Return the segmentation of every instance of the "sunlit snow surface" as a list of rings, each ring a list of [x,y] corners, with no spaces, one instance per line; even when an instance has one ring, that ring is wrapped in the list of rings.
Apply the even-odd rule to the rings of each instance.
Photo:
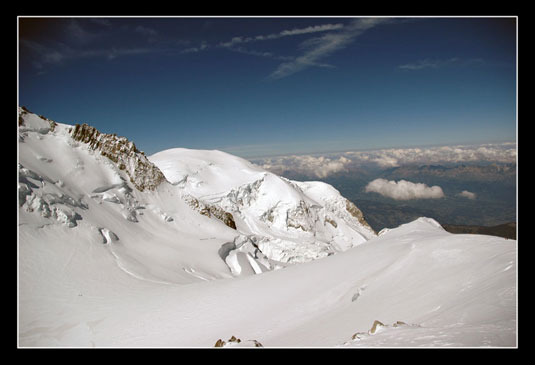
[[[226,153],[206,151],[206,168],[201,171],[199,152],[183,150],[182,168],[170,162],[161,168],[168,180],[154,191],[139,192],[131,186],[125,174],[108,159],[69,138],[68,125],[57,124],[52,131],[44,120],[28,113],[25,126],[19,130],[18,303],[18,339],[20,347],[213,347],[217,340],[237,336],[246,344],[256,340],[265,347],[408,347],[431,346],[476,347],[513,347],[517,345],[516,241],[481,235],[454,235],[446,232],[434,220],[423,218],[375,236],[354,225],[336,207],[340,194],[327,186],[283,180]],[[228,209],[240,209],[241,214],[235,214],[238,231],[195,211],[181,197],[186,193]],[[279,212],[297,212],[294,220],[284,222],[307,224],[306,216],[297,214],[300,200],[307,203],[306,207],[318,206],[310,232],[282,225]],[[315,257],[298,238],[314,236],[314,232],[333,254]],[[276,263],[292,248],[297,256],[312,255],[309,259]],[[362,239],[357,242],[332,239],[335,235],[343,235],[344,230]],[[233,266],[220,257],[223,244],[241,246],[226,252]],[[271,221],[261,212],[273,203],[277,205]],[[338,225],[333,230],[321,220],[327,213]],[[252,257],[253,243],[264,250],[264,256]],[[284,255],[269,243],[283,242]],[[375,320],[384,324],[371,331]],[[232,267],[245,270],[237,276]]]

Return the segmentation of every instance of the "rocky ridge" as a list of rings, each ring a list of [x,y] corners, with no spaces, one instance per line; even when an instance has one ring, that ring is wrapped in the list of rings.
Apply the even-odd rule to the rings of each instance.
[[[93,150],[97,150],[101,154],[117,164],[120,170],[124,170],[128,175],[133,185],[140,191],[149,190],[154,190],[165,178],[162,172],[153,164],[148,160],[144,153],[138,150],[133,142],[124,137],[119,137],[114,134],[107,134],[99,132],[97,129],[84,123],[85,124],[75,124],[71,132],[71,136],[75,141],[79,141],[85,143]]]
[[[191,208],[197,211],[201,214],[210,217],[214,216],[216,218],[222,221],[224,224],[233,229],[237,229],[236,228],[235,222],[232,214],[225,211],[219,207],[214,205],[208,204],[188,194],[181,196],[188,204]]]
[[[59,128],[57,123],[41,115],[36,115],[23,106],[19,108],[18,124],[19,142],[23,144],[29,133],[36,133],[39,139],[51,133],[67,134],[68,144],[77,147],[70,141],[83,143],[90,150],[98,153],[109,160],[112,165],[125,172],[128,179],[138,191],[154,191],[166,178],[157,166],[150,162],[143,152],[138,150],[133,142],[124,137],[119,137],[115,134],[106,134],[87,124],[66,125],[61,123]],[[88,209],[81,197],[73,197],[62,191],[63,181],[52,181],[46,176],[42,176],[19,163],[19,182],[18,186],[19,206],[29,212],[38,212],[42,218],[48,218],[56,220],[72,228],[77,226],[77,221],[82,220],[81,209]],[[122,182],[116,185],[101,187],[90,193],[89,197],[99,202],[105,201],[115,203],[122,207],[121,213],[126,220],[137,223],[137,210],[145,207],[134,196],[124,177],[121,177]],[[218,219],[231,228],[236,228],[232,215],[218,207],[198,200],[191,196],[183,195],[182,199],[194,210],[200,214]],[[163,212],[154,208],[163,219],[169,222],[174,219]],[[53,162],[50,158],[40,157],[43,162]],[[83,165],[76,165],[75,169],[83,170]]]

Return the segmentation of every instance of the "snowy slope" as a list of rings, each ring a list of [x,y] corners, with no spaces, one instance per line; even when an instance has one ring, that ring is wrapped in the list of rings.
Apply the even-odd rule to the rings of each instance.
[[[368,225],[357,208],[330,185],[319,182],[296,182],[280,177],[260,168],[241,158],[219,151],[196,150],[178,148],[155,153],[148,158],[159,167],[168,180],[186,194],[190,195],[201,201],[217,206],[233,215],[237,230],[250,238],[240,237],[236,243],[249,242],[239,249],[244,254],[259,249],[266,258],[280,263],[303,262],[323,257],[358,245],[375,236],[375,232]]]
[[[443,230],[436,221],[423,218],[375,236],[359,219],[358,209],[350,205],[335,189],[323,183],[289,181],[268,173],[241,159],[218,151],[170,150],[145,158],[134,148],[128,147],[128,159],[104,156],[100,152],[113,153],[115,146],[130,146],[107,134],[87,143],[72,139],[72,126],[50,121],[22,110],[19,128],[18,303],[18,340],[21,347],[131,347],[213,347],[220,338],[232,346],[296,347],[415,346],[516,346],[516,241],[481,235],[453,235]],[[154,183],[159,175],[147,161],[153,161],[168,179]],[[230,211],[235,221],[235,230],[219,215]],[[150,174],[139,179],[129,173],[142,170]],[[369,333],[376,319],[385,325]],[[133,164],[122,170],[115,160]],[[147,188],[141,191],[134,185],[141,180]],[[242,342],[227,341],[234,335]]]
[[[99,243],[124,269],[137,275],[156,280],[183,283],[201,280],[197,277],[218,278],[230,277],[230,271],[218,254],[218,250],[225,242],[232,241],[237,233],[218,219],[211,218],[194,211],[180,196],[174,187],[164,180],[155,190],[142,192],[136,189],[126,171],[121,169],[112,161],[84,143],[71,139],[72,126],[57,123],[53,131],[43,129],[47,122],[30,113],[24,113],[24,126],[19,131],[19,248],[39,240],[45,230],[55,234],[76,235],[87,244]],[[197,274],[190,274],[193,269]]]
[[[56,223],[87,231],[88,241],[98,239],[107,245],[123,268],[135,274],[158,280],[183,283],[198,280],[259,273],[327,256],[361,243],[375,234],[364,221],[350,214],[344,204],[351,204],[330,186],[323,184],[321,189],[330,200],[312,199],[302,189],[317,183],[294,183],[267,172],[242,159],[222,152],[177,149],[160,153],[150,158],[159,164],[166,176],[125,138],[102,133],[85,124],[72,126],[51,121],[19,108],[19,225],[36,229]]]
[[[469,347],[490,346],[508,347],[516,345],[516,242],[488,236],[450,235],[428,219],[420,219],[342,253],[318,260],[259,275],[185,285],[172,285],[137,279],[122,272],[99,247],[56,235],[46,248],[36,243],[33,247],[21,246],[22,273],[32,278],[32,288],[21,287],[21,316],[20,341],[22,346],[211,347],[219,340],[235,336],[244,340],[256,340],[265,347],[442,346]],[[376,319],[386,325],[373,334],[368,333]],[[408,325],[394,326],[400,320]]]

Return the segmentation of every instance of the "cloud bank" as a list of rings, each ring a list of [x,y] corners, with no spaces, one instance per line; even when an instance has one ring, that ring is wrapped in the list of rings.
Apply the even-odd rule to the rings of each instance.
[[[324,156],[316,157],[308,155],[294,155],[266,161],[261,165],[262,168],[281,174],[282,171],[291,169],[294,172],[308,175],[312,175],[319,178],[325,178],[331,174],[346,170],[348,165],[352,161],[345,157],[343,155],[336,159],[332,159]]]
[[[371,167],[383,169],[410,164],[435,164],[488,162],[507,163],[515,163],[517,155],[516,143],[503,143],[501,144],[490,144],[466,146],[461,145],[421,148],[383,149],[368,151],[351,151],[318,155],[294,155],[259,158],[254,159],[253,162],[268,170],[278,174],[284,174],[287,170],[310,176],[324,178],[335,173],[357,169]]]
[[[386,197],[398,200],[425,199],[436,199],[443,198],[444,194],[442,188],[438,186],[434,186],[430,187],[422,183],[415,183],[404,180],[397,181],[391,181],[379,178],[370,182],[365,188],[365,192],[374,192]]]
[[[374,163],[380,167],[397,167],[406,164],[452,163],[467,162],[488,161],[506,163],[512,163],[516,161],[517,154],[516,147],[516,143],[504,143],[500,144],[489,144],[462,146],[464,145],[419,148],[385,149],[370,151],[353,151],[345,152],[343,155],[355,161]]]

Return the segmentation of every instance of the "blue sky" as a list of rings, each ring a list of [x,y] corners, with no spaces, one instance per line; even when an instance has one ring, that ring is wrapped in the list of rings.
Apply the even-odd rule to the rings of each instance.
[[[222,150],[244,157],[378,148],[516,141],[516,18],[280,17],[83,18],[20,18],[19,22],[19,103],[31,111],[62,123],[87,123],[105,132],[127,137],[148,155],[172,147]]]

